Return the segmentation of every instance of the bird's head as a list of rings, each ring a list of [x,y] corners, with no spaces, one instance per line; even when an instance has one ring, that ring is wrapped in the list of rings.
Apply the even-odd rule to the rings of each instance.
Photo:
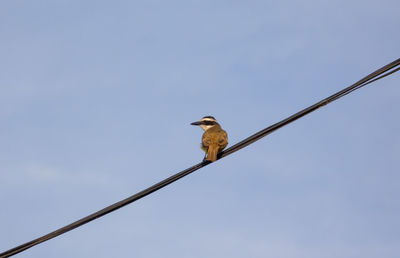
[[[199,126],[205,131],[209,129],[218,124],[215,118],[211,116],[205,116],[199,121],[191,123],[191,125],[194,125]]]

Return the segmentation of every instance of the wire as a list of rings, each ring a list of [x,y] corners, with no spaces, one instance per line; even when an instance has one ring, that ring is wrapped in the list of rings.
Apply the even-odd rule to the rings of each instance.
[[[0,258],[9,257],[55,237],[72,230],[118,209],[142,198],[178,180],[211,163],[212,162],[206,160],[175,174],[170,177],[159,182],[150,187],[94,213],[45,235],[1,253],[0,254]],[[293,115],[258,132],[225,150],[218,155],[218,159],[225,157],[259,140],[267,135],[292,122],[350,93],[355,90],[365,86],[375,81],[385,77],[395,72],[400,70],[400,67],[395,68],[400,65],[400,58],[377,70],[350,86]]]
[[[396,60],[372,73],[350,86],[322,100],[315,104],[300,111],[293,115],[258,132],[243,140],[220,153],[218,157],[221,158],[231,154],[247,146],[286,125],[330,103],[348,94],[353,91],[369,84],[375,81],[385,77],[399,70],[400,70],[400,67],[395,68],[400,65],[400,58]]]

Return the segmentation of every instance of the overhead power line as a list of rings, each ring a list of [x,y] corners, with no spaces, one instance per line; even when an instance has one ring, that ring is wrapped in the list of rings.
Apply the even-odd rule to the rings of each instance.
[[[350,86],[328,97],[309,107],[304,109],[293,115],[258,132],[225,150],[218,155],[218,159],[225,157],[259,140],[269,134],[294,121],[318,109],[323,106],[340,98],[360,88],[400,70],[400,58],[377,70]],[[144,197],[160,189],[197,170],[212,163],[208,161],[203,161],[172,176],[156,184],[125,199],[111,205],[63,227],[45,235],[1,253],[0,258],[9,257],[62,234],[72,230],[89,222],[105,215]]]

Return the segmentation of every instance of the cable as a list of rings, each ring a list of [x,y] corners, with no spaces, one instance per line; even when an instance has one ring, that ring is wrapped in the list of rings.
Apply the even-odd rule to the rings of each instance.
[[[336,100],[348,94],[353,91],[369,84],[375,81],[385,77],[399,70],[400,70],[399,66],[396,70],[395,68],[400,65],[400,58],[396,60],[372,73],[350,86],[326,98],[311,106],[300,111],[293,115],[258,132],[225,150],[218,155],[219,158],[221,158],[231,154],[241,149],[273,132],[286,125],[316,110],[327,104]]]
[[[129,204],[146,196],[178,180],[211,163],[210,161],[203,161],[172,176],[158,183],[127,198],[89,215],[83,218],[63,227],[45,235],[23,244],[6,251],[0,254],[0,258],[9,257],[32,247],[76,228]],[[323,106],[344,96],[355,90],[365,86],[375,81],[385,77],[395,72],[400,70],[400,67],[395,68],[400,65],[400,58],[377,70],[350,86],[293,115],[258,132],[225,150],[218,155],[218,159],[225,157],[249,145],[284,126],[318,109]]]

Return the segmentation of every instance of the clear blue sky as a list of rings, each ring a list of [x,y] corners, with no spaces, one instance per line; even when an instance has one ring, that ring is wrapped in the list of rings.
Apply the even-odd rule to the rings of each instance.
[[[0,7],[0,252],[47,233],[133,194],[158,181],[200,161],[204,156],[199,147],[202,130],[189,124],[205,115],[214,115],[229,134],[230,145],[353,83],[374,70],[400,57],[399,0],[276,1],[28,1],[2,0]],[[17,255],[28,258],[57,257],[229,258],[338,258],[397,258],[400,252],[399,158],[400,154],[400,74],[395,74],[333,103],[250,146],[183,179],[133,204]]]

